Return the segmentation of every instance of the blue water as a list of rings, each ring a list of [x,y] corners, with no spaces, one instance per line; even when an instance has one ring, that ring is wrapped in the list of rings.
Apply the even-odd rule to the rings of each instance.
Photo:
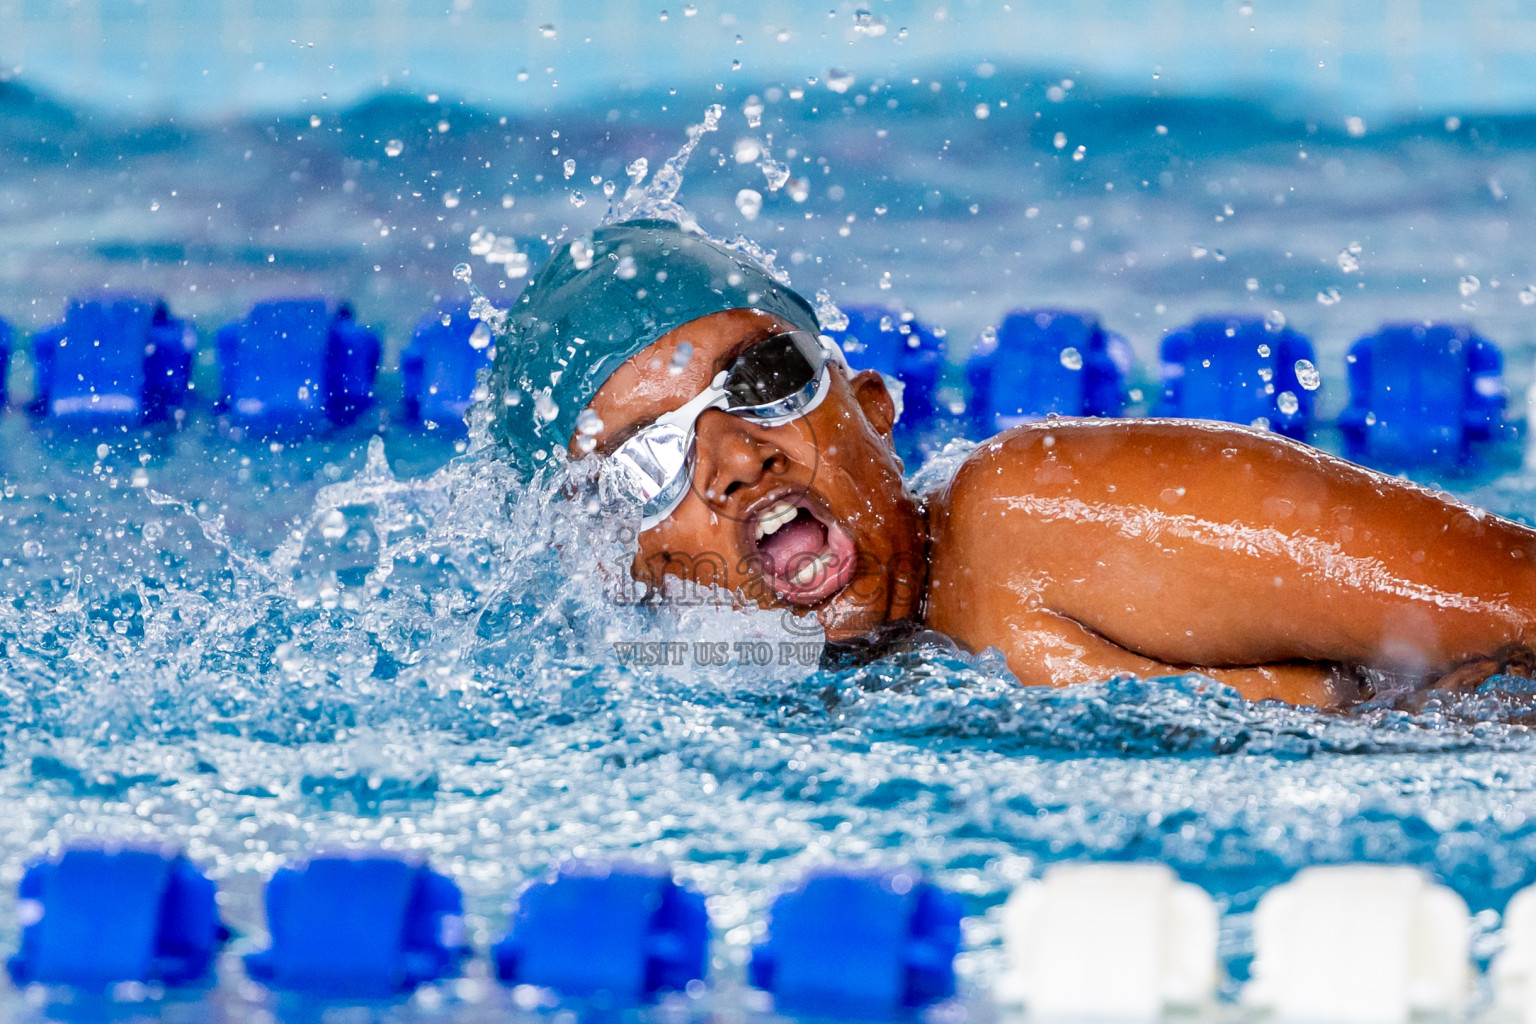
[[[580,479],[521,481],[479,447],[370,424],[298,444],[231,443],[201,411],[180,433],[79,439],[36,432],[14,410],[0,420],[0,859],[0,891],[10,888],[26,858],[80,837],[172,837],[220,879],[241,950],[262,944],[259,885],[282,860],[319,846],[370,844],[425,852],[465,888],[476,942],[494,938],[518,883],[566,856],[664,857],[711,898],[718,976],[739,979],[753,930],[775,889],[825,860],[917,862],[964,896],[974,917],[962,970],[981,989],[1000,968],[991,912],[1015,884],[1054,860],[1158,858],[1218,895],[1227,911],[1222,954],[1235,978],[1247,972],[1247,913],[1262,892],[1306,864],[1359,860],[1420,864],[1466,897],[1486,938],[1510,894],[1536,880],[1536,695],[1505,679],[1476,694],[1332,714],[1255,704],[1196,677],[1043,691],[1017,688],[996,657],[930,647],[836,673],[802,666],[649,669],[622,665],[612,645],[637,640],[800,643],[797,624],[723,608],[627,607],[609,600],[626,564],[622,524],[597,516]],[[905,301],[963,348],[1009,305],[1045,302],[1097,309],[1151,361],[1161,331],[1200,311],[1277,309],[1318,343],[1325,404],[1342,405],[1343,349],[1384,318],[1468,319],[1507,349],[1517,393],[1528,379],[1532,229],[1536,227],[1536,121],[1403,124],[1355,138],[1239,104],[1104,95],[1003,71],[982,79],[967,69],[889,86],[766,100],[758,129],[741,113],[749,90],[695,96],[623,95],[607,110],[513,115],[395,97],[325,116],[205,125],[128,125],[61,108],[0,82],[0,312],[29,330],[54,318],[68,293],[101,287],[164,292],[207,333],[258,297],[302,290],[353,298],[397,350],[462,259],[494,299],[515,295],[517,253],[537,264],[561,230],[596,223],[606,206],[602,185],[639,154],[658,166],[710,101],[728,112],[697,153],[681,198],[718,235],[743,230],[775,249],[798,286],[846,301]],[[1487,471],[1441,482],[1501,513],[1536,519],[1536,477]],[[773,155],[807,183],[802,203],[735,158],[737,141],[771,132]],[[734,205],[744,187],[766,197],[755,221]]]

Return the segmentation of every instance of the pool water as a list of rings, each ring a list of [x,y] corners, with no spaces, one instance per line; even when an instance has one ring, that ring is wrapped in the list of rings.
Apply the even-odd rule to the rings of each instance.
[[[1019,689],[996,656],[925,647],[835,672],[789,657],[754,666],[622,665],[621,646],[639,641],[803,646],[817,639],[802,622],[725,607],[615,604],[629,536],[577,470],[521,482],[482,445],[375,425],[284,444],[230,441],[202,410],[179,432],[56,437],[13,411],[0,420],[0,819],[0,892],[11,890],[26,858],[86,837],[173,839],[219,880],[239,952],[262,944],[259,886],[278,864],[314,848],[365,845],[423,852],[464,887],[475,941],[496,938],[517,885],[567,856],[664,858],[710,899],[719,976],[738,979],[771,895],[814,863],[915,862],[967,900],[967,984],[985,988],[1001,968],[992,912],[1013,886],[1055,860],[1157,858],[1216,895],[1225,907],[1222,958],[1236,980],[1248,971],[1248,915],[1260,894],[1304,865],[1355,860],[1418,864],[1458,891],[1478,914],[1480,959],[1508,896],[1536,880],[1536,695],[1520,680],[1338,714],[1251,703],[1201,678],[1109,682],[1063,691]],[[1468,318],[1505,347],[1516,392],[1527,381],[1531,221],[1536,218],[1536,161],[1523,122],[1412,125],[1360,139],[1324,126],[1289,124],[1245,104],[1044,94],[1050,82],[961,72],[925,83],[767,103],[761,127],[749,127],[738,95],[698,153],[682,197],[714,232],[748,231],[773,248],[799,287],[846,301],[904,301],[947,329],[958,351],[1010,305],[1046,302],[1095,308],[1150,361],[1161,331],[1200,311],[1278,309],[1317,341],[1327,400],[1342,406],[1343,349],[1384,318]],[[503,128],[496,115],[452,107],[453,132],[434,131],[440,105],[390,100],[339,117],[337,132],[298,139],[308,121],[138,132],[96,122],[77,128],[96,148],[35,144],[27,171],[2,147],[0,309],[30,328],[54,318],[68,292],[103,285],[168,291],[206,334],[257,295],[304,289],[357,297],[362,316],[389,325],[391,352],[450,279],[476,228],[507,232],[535,265],[563,227],[595,224],[605,203],[585,170],[612,181],[636,154],[669,155],[698,101],[626,96],[615,120],[550,110]],[[1502,514],[1536,518],[1536,476],[1488,473],[1441,482]],[[734,158],[735,140],[773,130],[773,151],[809,183],[801,203]],[[494,300],[521,286],[501,258],[475,272]],[[746,186],[767,196],[755,221],[733,199]],[[576,154],[584,169],[565,180],[552,147]],[[381,139],[420,143],[390,158]],[[1337,257],[1359,243],[1358,269]]]

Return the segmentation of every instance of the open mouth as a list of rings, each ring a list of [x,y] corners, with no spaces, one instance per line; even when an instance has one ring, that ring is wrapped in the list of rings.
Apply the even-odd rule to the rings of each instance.
[[[854,576],[856,547],[848,533],[830,518],[804,505],[785,500],[767,502],[750,523],[751,535],[767,581],[781,599],[798,606],[811,606],[821,603],[845,587]]]

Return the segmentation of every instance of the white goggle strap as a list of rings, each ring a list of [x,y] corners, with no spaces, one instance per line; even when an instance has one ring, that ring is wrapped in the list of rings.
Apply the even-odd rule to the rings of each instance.
[[[829,359],[836,362],[846,372],[851,375],[852,371],[840,346],[833,338],[825,334],[820,334],[818,338]]]
[[[728,371],[720,371],[712,381],[709,387],[687,403],[672,412],[664,414],[653,421],[658,425],[674,426],[690,431],[699,417],[710,408],[724,405],[728,394],[723,386],[728,376]]]

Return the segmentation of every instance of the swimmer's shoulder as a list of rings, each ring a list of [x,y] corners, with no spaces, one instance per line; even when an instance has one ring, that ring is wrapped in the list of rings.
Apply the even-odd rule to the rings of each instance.
[[[1133,419],[1057,418],[1015,427],[980,444],[957,470],[947,486],[930,500],[931,517],[938,526],[946,519],[985,519],[993,506],[1016,504],[1021,497],[1070,497],[1083,500],[1117,502],[1159,493],[1171,475],[1200,475],[1215,462],[1241,453],[1248,460],[1273,457],[1275,447],[1305,447],[1243,426],[1202,421],[1145,418]]]
[[[1142,431],[1126,430],[1131,421],[1090,419],[1053,419],[1014,427],[981,443],[965,460],[942,491],[934,497],[932,507],[937,515],[968,517],[994,502],[1044,490],[1053,491],[1081,482],[1084,471],[1096,478],[1110,465],[1137,457],[1136,444]]]
[[[945,487],[930,496],[928,507],[930,538],[930,582],[943,590],[959,575],[973,580],[1018,568],[1012,563],[1026,551],[1033,518],[1021,509],[1039,494],[1056,494],[1084,486],[1083,471],[1100,478],[1102,470],[1092,464],[1107,455],[1106,441],[1111,441],[1098,426],[1105,421],[1056,419],[1012,428],[981,443],[961,464]],[[1101,490],[1103,485],[1096,479],[1090,486]]]

